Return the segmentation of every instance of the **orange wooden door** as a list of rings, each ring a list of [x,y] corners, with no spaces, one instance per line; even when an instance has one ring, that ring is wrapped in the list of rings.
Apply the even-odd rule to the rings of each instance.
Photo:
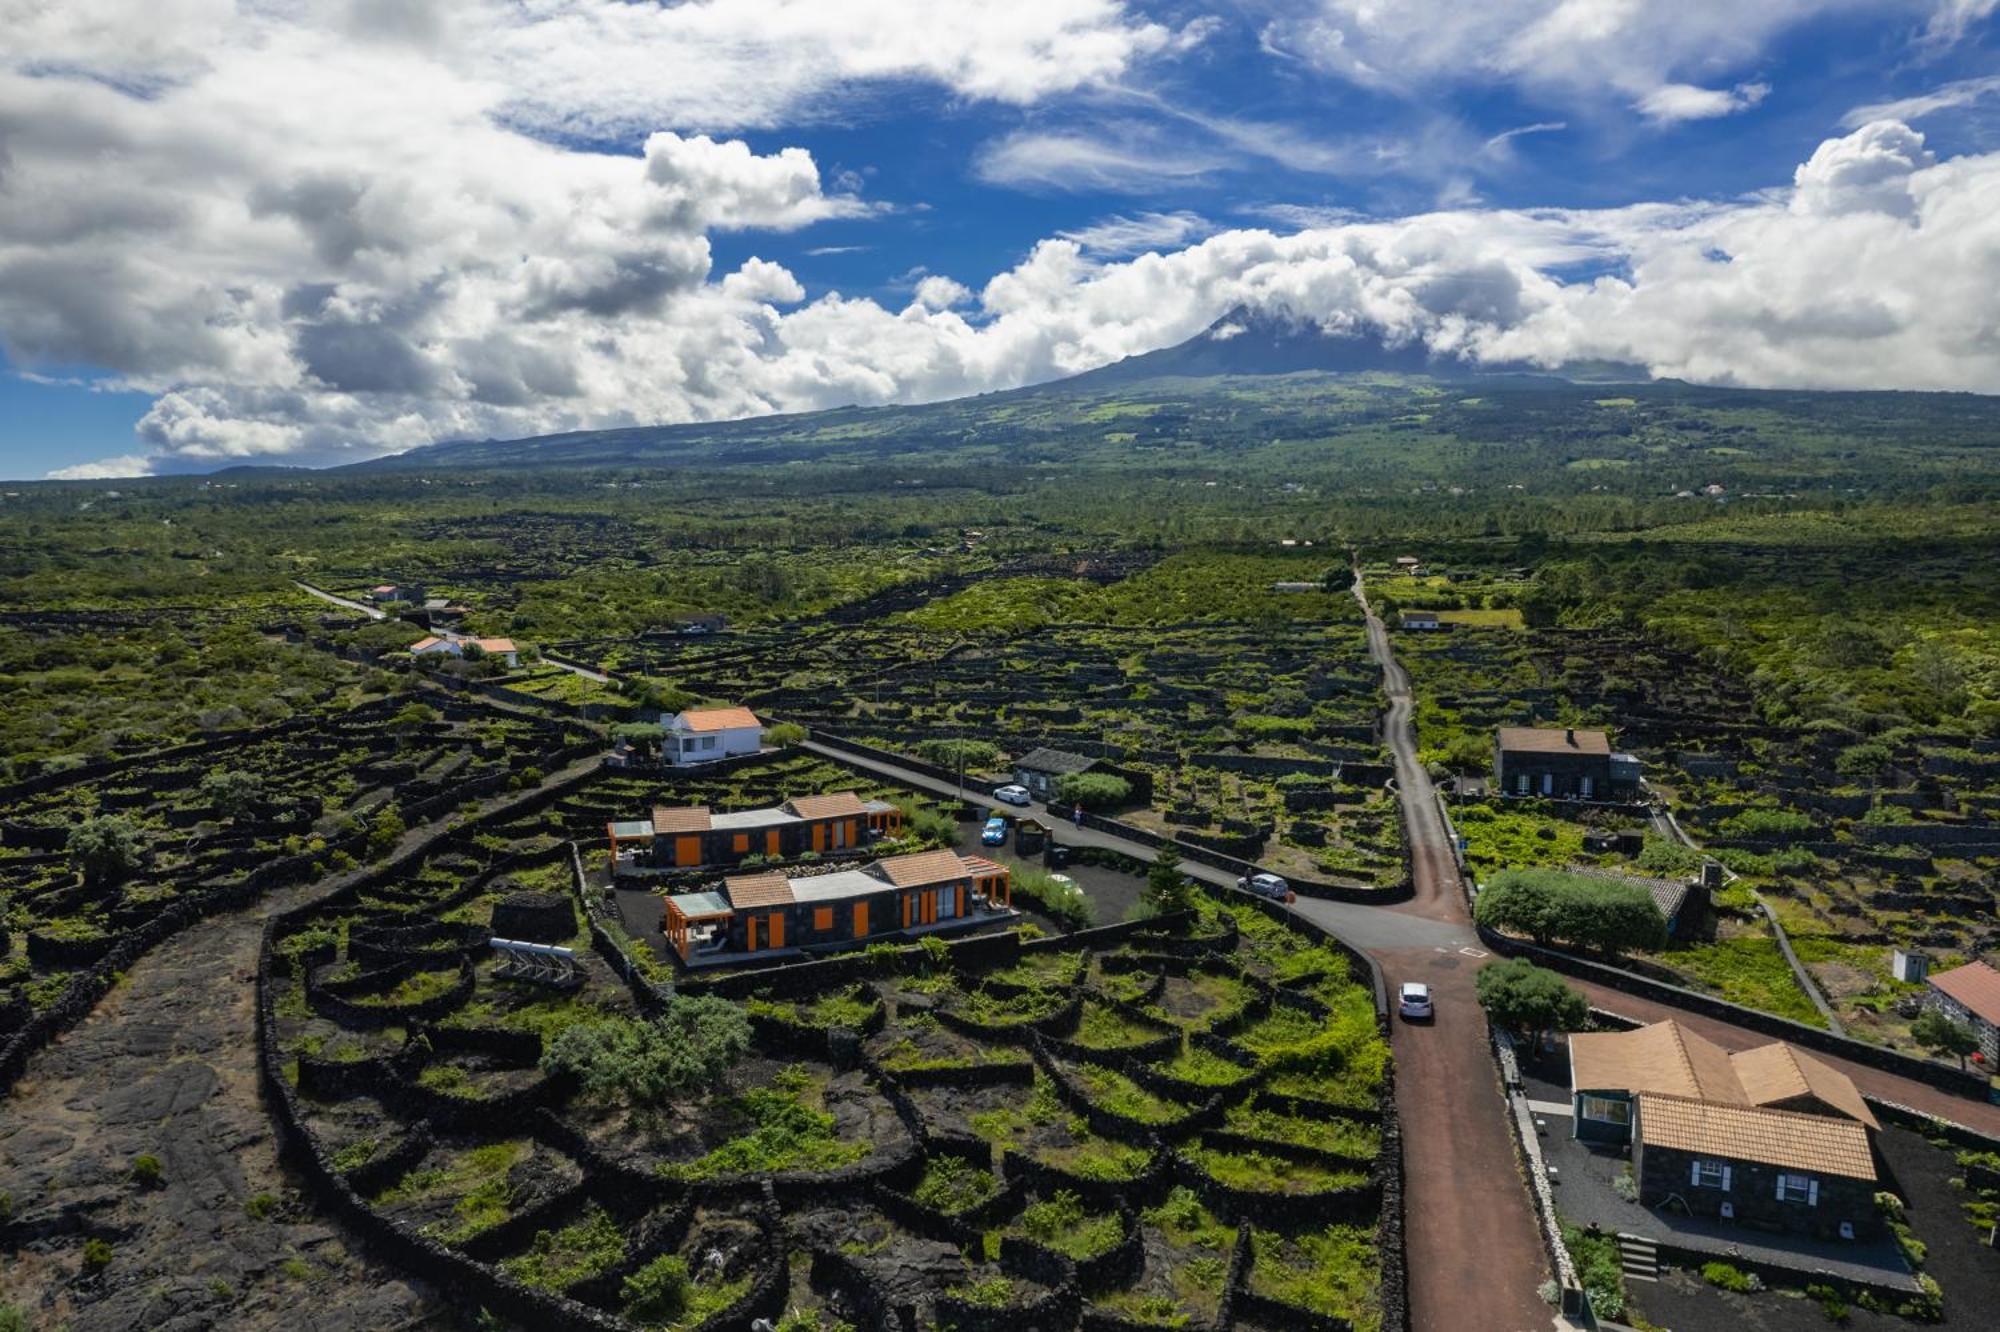
[[[748,915],[745,919],[746,943],[746,951],[757,952],[757,933],[758,917]]]
[[[780,832],[776,829],[772,829],[767,832],[765,853],[767,857],[776,857],[780,855]]]
[[[781,948],[785,946],[785,915],[781,912],[773,912],[768,916],[769,928],[769,946],[774,949]]]
[[[691,866],[700,864],[702,857],[700,836],[681,836],[676,839],[675,863],[679,866]]]

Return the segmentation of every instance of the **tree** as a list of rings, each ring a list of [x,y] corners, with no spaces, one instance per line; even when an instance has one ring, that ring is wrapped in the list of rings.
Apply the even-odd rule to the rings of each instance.
[[[1483,927],[1526,935],[1541,944],[1560,942],[1609,954],[1660,948],[1666,941],[1665,919],[1645,886],[1622,880],[1550,870],[1508,870],[1497,875],[1480,893],[1474,916]]]
[[[1551,1031],[1574,1031],[1583,1029],[1589,1022],[1589,1006],[1583,995],[1570,987],[1559,975],[1522,958],[1487,964],[1474,979],[1478,1001],[1494,1025],[1527,1038],[1533,1048],[1539,1048],[1544,1033]]]
[[[1105,773],[1086,772],[1062,775],[1058,780],[1056,791],[1059,801],[1071,804],[1079,804],[1088,809],[1099,809],[1117,806],[1129,798],[1132,786],[1126,779]]]
[[[254,775],[240,770],[221,769],[211,771],[204,776],[200,784],[200,793],[223,818],[235,822],[248,814],[261,788],[261,783]]]
[[[407,830],[404,820],[394,805],[384,805],[369,822],[367,840],[367,855],[372,858],[383,856],[393,850]]]
[[[1911,1026],[1911,1036],[1923,1048],[1939,1053],[1957,1056],[1961,1069],[1965,1069],[1966,1057],[1978,1050],[1978,1038],[1970,1027],[1952,1019],[1938,1009],[1925,1009]]]
[[[658,1020],[611,1019],[568,1027],[549,1042],[540,1064],[544,1072],[575,1076],[585,1096],[608,1100],[623,1099],[639,1107],[655,1107],[688,1090],[711,1085],[748,1050],[751,1040],[750,1022],[742,1009],[720,996],[674,996]]]
[[[108,886],[129,877],[143,862],[144,851],[139,831],[129,819],[119,815],[104,815],[84,819],[73,826],[67,837],[66,848],[73,865],[82,875],[85,882],[94,886]]]
[[[435,709],[423,703],[413,701],[402,708],[391,717],[389,723],[391,728],[401,734],[408,735],[440,720],[441,714]]]
[[[808,736],[807,728],[797,723],[784,722],[768,726],[764,732],[764,739],[767,744],[780,748],[788,748],[804,742]]]
[[[1841,750],[1834,760],[1835,772],[1843,777],[1876,779],[1887,769],[1893,759],[1889,747],[1879,742],[1870,741],[1855,744]]]
[[[1141,904],[1156,916],[1173,914],[1193,909],[1195,903],[1194,889],[1190,880],[1181,872],[1178,853],[1171,843],[1162,843],[1147,874],[1147,881],[1141,895]]]

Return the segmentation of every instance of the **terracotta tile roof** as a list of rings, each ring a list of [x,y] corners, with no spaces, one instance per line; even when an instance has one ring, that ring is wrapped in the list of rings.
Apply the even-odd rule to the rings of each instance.
[[[800,819],[819,819],[863,814],[866,808],[857,793],[850,791],[790,798],[783,806]]]
[[[1989,1024],[2000,1025],[2000,972],[1982,962],[1975,962],[1928,976],[1930,985],[1956,1001]]]
[[[517,648],[510,638],[482,638],[473,640],[485,652],[496,654],[504,654],[516,652]]]
[[[1010,871],[1005,866],[980,856],[968,855],[962,857],[967,872],[975,876],[986,877],[997,875],[1010,875]]]
[[[1688,896],[1694,885],[1691,881],[1622,874],[1588,866],[1572,865],[1564,871],[1570,874],[1611,882],[1635,885],[1646,890],[1665,919],[1672,921],[1685,905]]]
[[[795,901],[789,881],[782,875],[775,872],[751,875],[726,877],[725,884],[727,895],[733,907],[739,910],[789,905]]]
[[[1849,1118],[1879,1130],[1881,1126],[1854,1084],[1845,1074],[1781,1041],[1769,1045],[1731,1054],[1731,1061],[1751,1105],[1768,1106],[1807,1095]]]
[[[708,831],[711,827],[711,811],[706,807],[656,807],[651,818],[656,835],[684,834]]]
[[[743,728],[760,728],[763,724],[748,707],[726,707],[683,711],[676,719],[684,729],[698,733]]]
[[[954,851],[940,850],[894,857],[880,861],[873,867],[877,874],[898,887],[923,886],[936,884],[968,877],[966,861]]]
[[[1865,1128],[1854,1120],[1746,1106],[1720,1104],[1660,1094],[1645,1094],[1638,1097],[1635,1131],[1645,1147],[1658,1147],[1764,1164],[1784,1168],[1871,1181],[1877,1178]]]
[[[1501,727],[1498,734],[1500,748],[1507,752],[1562,753],[1608,756],[1611,751],[1608,737],[1604,731],[1557,728]]]
[[[442,644],[446,644],[449,640],[434,636],[426,636],[410,646],[409,652],[421,652]]]
[[[1747,1104],[1747,1098],[1726,1050],[1670,1019],[1628,1032],[1574,1034],[1569,1043],[1573,1087],[1579,1090],[1620,1090],[1632,1093],[1655,1092],[1733,1104]]]

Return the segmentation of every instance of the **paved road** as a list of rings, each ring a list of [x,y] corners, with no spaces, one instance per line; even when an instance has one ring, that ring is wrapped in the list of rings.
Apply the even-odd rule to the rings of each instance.
[[[1547,1270],[1538,1225],[1517,1165],[1516,1149],[1472,980],[1487,954],[1479,947],[1460,892],[1455,862],[1428,774],[1418,761],[1409,678],[1393,656],[1386,630],[1367,603],[1357,569],[1354,592],[1366,616],[1369,649],[1383,671],[1388,707],[1384,724],[1408,836],[1414,897],[1392,909],[1359,908],[1448,930],[1454,938],[1443,945],[1405,946],[1365,941],[1334,925],[1336,932],[1372,953],[1393,990],[1407,980],[1430,984],[1440,1017],[1428,1026],[1397,1022],[1393,1040],[1406,1169],[1405,1219],[1413,1332],[1514,1332],[1563,1324],[1536,1291]]]
[[[294,580],[294,586],[312,596],[343,608],[358,612],[374,620],[382,620],[387,618],[385,612],[361,602],[341,597],[301,581]]]

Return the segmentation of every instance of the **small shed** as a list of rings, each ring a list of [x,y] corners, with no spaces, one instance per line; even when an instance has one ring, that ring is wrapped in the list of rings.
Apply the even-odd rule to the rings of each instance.
[[[1063,776],[1085,773],[1097,766],[1097,760],[1091,757],[1048,747],[1039,747],[1017,759],[1014,765],[1015,781],[1025,787],[1038,799],[1047,800],[1055,794],[1056,786]]]

